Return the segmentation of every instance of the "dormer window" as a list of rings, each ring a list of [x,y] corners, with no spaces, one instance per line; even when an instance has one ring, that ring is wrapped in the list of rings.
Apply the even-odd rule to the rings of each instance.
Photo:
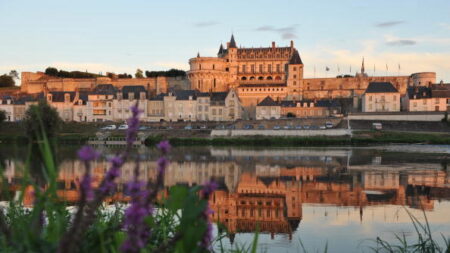
[[[145,100],[146,98],[146,93],[144,92],[140,92],[140,100]]]
[[[119,100],[123,99],[121,98],[123,97],[121,92],[118,92],[117,95],[117,99]]]
[[[192,96],[189,96],[189,100],[192,100]]]
[[[134,100],[134,93],[130,92],[128,95],[128,99],[130,100]]]
[[[82,105],[83,101],[82,100],[78,100],[78,105]]]
[[[11,99],[7,99],[7,104],[10,105],[11,103]]]
[[[52,94],[47,94],[47,101],[50,102],[52,101]]]

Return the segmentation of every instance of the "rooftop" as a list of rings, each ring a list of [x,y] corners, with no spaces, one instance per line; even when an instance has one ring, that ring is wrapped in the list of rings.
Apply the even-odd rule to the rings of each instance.
[[[395,93],[399,91],[389,82],[370,82],[365,92],[366,93]]]

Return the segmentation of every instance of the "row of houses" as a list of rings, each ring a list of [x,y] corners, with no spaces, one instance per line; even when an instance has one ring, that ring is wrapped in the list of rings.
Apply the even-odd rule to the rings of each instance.
[[[65,121],[88,122],[106,122],[111,121],[122,122],[131,116],[130,107],[137,103],[139,107],[143,112],[141,120],[150,122],[155,121],[233,121],[241,118],[243,110],[239,99],[233,89],[228,92],[217,92],[203,93],[196,90],[176,90],[163,93],[151,98],[144,86],[125,86],[120,90],[110,84],[99,85],[91,91],[53,92],[40,93],[36,96],[22,96],[16,97],[10,96],[0,97],[0,110],[5,110],[7,117],[7,121],[19,121],[23,119],[26,108],[40,100],[45,100],[58,111],[61,118]]]
[[[441,83],[428,86],[414,86],[408,87],[405,96],[402,97],[399,91],[389,82],[370,82],[362,97],[362,112],[397,112],[401,111],[410,112],[439,112],[448,111],[450,107],[450,84]]]

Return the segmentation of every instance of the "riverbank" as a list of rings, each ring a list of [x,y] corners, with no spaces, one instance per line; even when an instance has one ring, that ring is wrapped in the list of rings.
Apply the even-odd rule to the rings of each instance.
[[[354,146],[359,146],[379,144],[431,144],[450,145],[450,134],[434,133],[429,133],[425,134],[421,133],[397,132],[373,131],[355,131],[352,137],[348,136],[332,137],[321,136],[307,137],[272,137],[264,136],[230,137],[211,137],[207,138],[189,137],[174,137],[159,135],[151,136],[146,139],[146,145],[153,145],[163,139],[168,139],[172,145],[179,146],[200,146],[204,145],[221,146],[310,146],[333,146],[337,145]]]

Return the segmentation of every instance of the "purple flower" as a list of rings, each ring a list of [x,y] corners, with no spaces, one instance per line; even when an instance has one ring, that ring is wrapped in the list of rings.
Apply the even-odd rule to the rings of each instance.
[[[161,141],[158,145],[157,143],[157,147],[163,154],[167,154],[170,150],[171,146],[169,142],[170,141],[164,140],[166,141]]]
[[[203,198],[207,200],[212,193],[218,188],[218,184],[215,181],[211,180],[207,182],[203,185],[202,194],[203,194]]]
[[[109,193],[113,191],[116,185],[114,181],[120,174],[120,169],[124,163],[124,161],[120,156],[116,156],[111,159],[110,158],[111,166],[111,167],[107,172],[104,179],[102,184],[99,189],[103,194]]]
[[[169,161],[164,157],[160,157],[157,162],[157,167],[158,173],[163,174],[165,170],[169,163]]]
[[[85,195],[86,200],[89,201],[93,200],[94,196],[94,194],[91,185],[91,175],[89,174],[85,174],[81,182],[81,187]]]
[[[127,131],[127,135],[126,137],[128,145],[131,145],[136,138],[136,136],[139,126],[139,116],[142,112],[143,111],[138,108],[138,104],[136,103],[135,105],[130,108],[132,115],[127,121],[128,128]]]
[[[100,153],[90,146],[83,146],[77,153],[80,160],[85,161],[90,161],[98,159],[100,155]]]

